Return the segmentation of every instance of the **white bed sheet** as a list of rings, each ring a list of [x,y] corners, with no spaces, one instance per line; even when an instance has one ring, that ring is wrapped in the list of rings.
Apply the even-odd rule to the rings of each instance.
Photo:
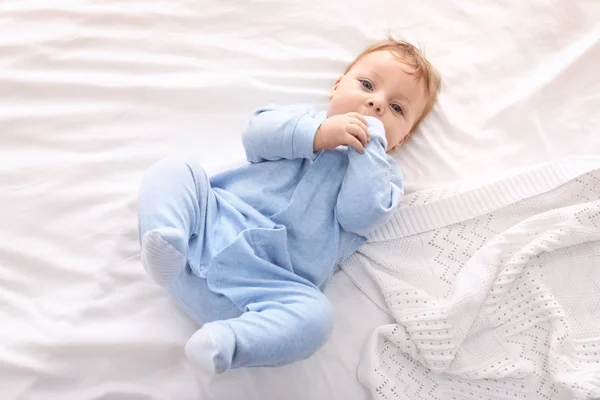
[[[267,103],[311,103],[324,107],[328,89],[348,61],[370,42],[389,30],[421,45],[442,74],[445,84],[438,106],[422,128],[397,156],[405,171],[408,192],[456,180],[479,180],[570,154],[600,154],[600,86],[600,4],[595,0],[475,1],[450,2],[443,0],[420,2],[385,0],[286,1],[82,0],[64,1],[6,0],[0,3],[0,240],[0,391],[3,399],[368,399],[356,376],[361,347],[374,326],[387,322],[387,317],[353,286],[344,273],[336,274],[328,292],[336,307],[336,328],[325,349],[304,362],[277,369],[238,370],[214,378],[197,374],[185,361],[181,348],[195,328],[172,304],[166,295],[146,279],[139,262],[135,214],[135,192],[144,169],[163,156],[178,152],[192,152],[212,171],[244,160],[239,134],[251,110]]]

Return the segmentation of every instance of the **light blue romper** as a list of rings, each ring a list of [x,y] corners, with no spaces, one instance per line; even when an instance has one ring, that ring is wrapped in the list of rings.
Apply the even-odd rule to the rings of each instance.
[[[392,215],[402,196],[402,180],[399,166],[385,153],[386,143],[382,122],[368,116],[368,128],[372,138],[362,155],[352,148],[340,147],[334,150],[313,152],[314,134],[326,117],[325,112],[317,113],[309,106],[266,107],[255,111],[242,137],[249,165],[209,177],[198,163],[187,159],[169,158],[158,162],[145,175],[139,194],[139,240],[149,231],[166,227],[175,228],[189,237],[188,249],[178,249],[187,255],[187,264],[178,272],[161,280],[181,308],[200,325],[219,320],[235,333],[235,351],[227,368],[280,365],[308,357],[328,339],[332,323],[332,307],[322,291],[337,265],[364,244],[369,233],[386,223]]]

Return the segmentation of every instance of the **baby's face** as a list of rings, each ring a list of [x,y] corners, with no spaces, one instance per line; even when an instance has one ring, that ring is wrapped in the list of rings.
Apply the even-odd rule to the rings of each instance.
[[[330,101],[328,111],[328,116],[355,112],[380,119],[385,127],[388,151],[402,142],[408,135],[413,125],[423,113],[427,99],[423,81],[409,74],[411,67],[403,63],[387,49],[367,54],[358,60],[350,70],[336,81],[330,93]]]

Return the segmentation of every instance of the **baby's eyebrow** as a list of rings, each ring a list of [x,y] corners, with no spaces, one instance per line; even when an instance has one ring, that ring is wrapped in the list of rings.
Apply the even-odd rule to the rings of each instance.
[[[372,73],[381,79],[383,79],[381,75],[374,70],[371,70]]]
[[[412,104],[412,103],[409,98],[405,96],[401,93],[398,93],[395,97],[399,97],[403,100],[410,105]]]
[[[400,93],[396,93],[396,95],[392,97],[395,99],[400,99],[404,106],[405,111],[410,111],[412,107],[412,103],[409,98]]]

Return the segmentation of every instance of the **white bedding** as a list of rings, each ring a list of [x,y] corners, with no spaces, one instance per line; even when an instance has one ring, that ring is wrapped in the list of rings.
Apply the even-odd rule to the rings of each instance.
[[[373,234],[369,242],[342,264],[342,268],[361,289],[393,315],[395,323],[378,326],[365,347],[359,368],[359,380],[370,388],[375,400],[403,399],[402,393],[410,393],[410,400],[499,400],[503,399],[552,400],[586,400],[600,397],[600,277],[597,259],[600,255],[600,157],[571,157],[476,187],[466,186],[459,182],[409,194],[390,223]]]
[[[182,346],[195,328],[157,287],[152,285],[141,269],[136,233],[135,196],[141,175],[148,166],[165,155],[182,151],[195,153],[211,171],[244,160],[239,134],[251,109],[272,102],[325,104],[328,89],[348,61],[369,43],[389,30],[420,44],[443,75],[444,85],[438,108],[397,157],[404,169],[408,192],[458,180],[480,180],[570,154],[600,154],[600,79],[600,4],[595,0],[566,0],[429,2],[340,0],[316,2],[287,1],[81,0],[64,1],[6,0],[0,3],[0,268],[0,391],[3,399],[359,399],[369,398],[356,379],[360,350],[373,329],[389,319],[355,287],[343,273],[336,274],[328,292],[336,307],[336,330],[325,348],[307,361],[282,368],[234,371],[215,378],[196,374],[183,357]]]

